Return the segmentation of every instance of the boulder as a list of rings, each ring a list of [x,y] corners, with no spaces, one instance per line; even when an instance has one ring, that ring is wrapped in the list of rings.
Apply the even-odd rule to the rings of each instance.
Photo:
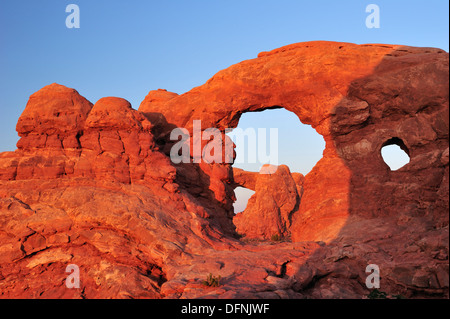
[[[247,238],[256,239],[281,239],[290,236],[289,230],[292,214],[297,211],[300,203],[301,196],[297,191],[303,187],[295,182],[287,165],[281,165],[275,168],[272,174],[267,174],[268,166],[264,164],[259,174],[255,173],[238,170],[235,176],[240,186],[244,187],[254,181],[254,188],[247,187],[255,191],[255,193],[249,200],[246,208],[242,213],[236,214],[233,220],[236,227],[236,231]],[[248,177],[249,183],[244,177]]]

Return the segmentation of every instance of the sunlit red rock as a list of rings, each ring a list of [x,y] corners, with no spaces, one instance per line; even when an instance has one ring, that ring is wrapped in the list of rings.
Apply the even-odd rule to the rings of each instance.
[[[247,186],[256,192],[249,200],[246,208],[243,212],[236,215],[233,220],[236,227],[236,231],[247,238],[269,239],[274,238],[284,238],[290,235],[289,230],[293,211],[297,211],[301,200],[302,191],[298,193],[298,189],[302,190],[302,184],[298,185],[294,179],[288,167],[283,165],[277,167],[263,166],[259,173],[251,173],[247,171],[245,175],[238,171],[239,176],[236,176],[239,181],[239,185],[244,187],[248,184],[252,184],[254,175],[257,174],[254,184],[254,188]],[[249,181],[243,179],[243,175],[250,176]]]

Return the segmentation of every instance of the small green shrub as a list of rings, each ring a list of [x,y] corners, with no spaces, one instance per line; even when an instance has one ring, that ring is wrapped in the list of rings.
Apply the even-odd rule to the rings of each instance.
[[[217,276],[214,276],[210,273],[205,281],[203,281],[203,284],[210,287],[216,287],[220,286],[221,275],[220,277],[220,275],[216,277]]]
[[[367,297],[369,298],[367,299],[406,299],[406,297],[400,294],[395,294],[391,295],[377,289],[375,289],[371,291]]]
[[[373,289],[368,296],[369,299],[387,299],[387,293],[380,291],[377,289]]]
[[[271,241],[276,241],[276,242],[281,240],[281,236],[278,234],[273,234],[271,237]]]

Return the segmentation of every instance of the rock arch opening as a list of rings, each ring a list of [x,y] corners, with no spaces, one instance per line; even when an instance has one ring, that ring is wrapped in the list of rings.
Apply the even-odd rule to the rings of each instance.
[[[303,124],[295,113],[289,111],[283,108],[276,109],[268,109],[258,112],[249,112],[242,114],[236,129],[240,129],[247,133],[253,132],[257,135],[256,139],[257,143],[256,147],[249,147],[249,138],[248,134],[241,140],[229,135],[235,144],[236,158],[232,168],[245,171],[258,173],[264,164],[285,165],[289,168],[291,173],[301,173],[297,175],[305,175],[311,171],[318,161],[322,158],[325,147],[325,142],[322,136],[315,131],[310,125]],[[234,204],[234,212],[239,213],[245,210],[249,199],[254,193],[254,189],[251,185],[249,188],[239,187],[235,189],[236,200]],[[275,156],[277,163],[267,162],[261,161],[258,155],[261,152],[267,155],[270,153],[272,159],[274,148],[272,144],[274,143],[273,133],[270,129],[277,129],[276,148],[277,156]],[[252,158],[250,152],[256,152]],[[257,159],[253,162],[251,159]],[[261,137],[261,129],[263,129]]]
[[[240,186],[235,188],[235,195],[237,199],[235,203],[233,205],[235,214],[240,213],[244,211],[247,205],[248,201],[255,193],[255,191]]]
[[[393,137],[384,143],[381,149],[381,154],[384,161],[391,171],[396,171],[408,164],[410,161],[410,156],[408,147],[405,144],[402,139],[397,137]]]

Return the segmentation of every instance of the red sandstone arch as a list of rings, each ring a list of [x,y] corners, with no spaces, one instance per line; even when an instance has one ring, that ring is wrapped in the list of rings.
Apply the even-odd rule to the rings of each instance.
[[[202,127],[217,127],[222,129],[236,126],[242,113],[277,107],[282,107],[295,113],[303,123],[310,124],[326,141],[324,156],[305,180],[305,191],[299,210],[295,215],[291,230],[294,241],[317,240],[329,241],[336,237],[350,215],[376,216],[393,214],[411,204],[411,209],[417,209],[424,213],[436,199],[430,193],[420,207],[414,204],[414,198],[427,191],[420,188],[413,191],[402,192],[401,186],[413,179],[428,189],[440,189],[442,180],[448,179],[448,172],[441,163],[425,161],[427,154],[438,158],[448,147],[448,118],[448,62],[448,54],[438,49],[406,47],[395,45],[360,45],[330,42],[309,42],[291,45],[259,54],[257,59],[244,61],[218,73],[205,84],[179,96],[170,95],[154,104],[152,91],[138,109],[145,113],[162,113],[169,124],[190,129],[193,120],[202,119]],[[385,141],[396,136],[403,139],[410,149],[412,157],[407,177],[392,176],[386,170],[379,151]],[[445,209],[449,202],[440,204],[439,210]]]

